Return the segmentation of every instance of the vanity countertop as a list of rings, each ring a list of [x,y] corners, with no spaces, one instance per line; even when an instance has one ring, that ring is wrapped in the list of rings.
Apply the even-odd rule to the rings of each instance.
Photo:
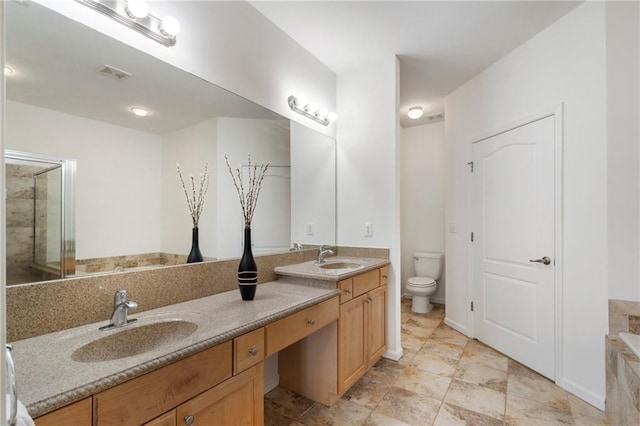
[[[87,325],[13,342],[13,356],[16,368],[19,398],[26,406],[31,416],[36,417],[166,365],[260,327],[310,306],[339,295],[340,291],[330,284],[313,286],[275,281],[258,285],[254,302],[242,301],[237,289],[211,296],[138,313],[130,312],[130,318],[138,318],[137,322],[121,329],[109,331],[99,331],[98,327],[106,325],[107,321]],[[83,362],[74,359],[74,351],[88,343],[108,335],[158,322],[177,321],[187,321],[197,324],[197,329],[191,335],[172,342],[171,340],[143,353],[109,361]],[[130,345],[139,345],[145,342],[132,341]]]
[[[361,265],[357,268],[325,269],[321,268],[315,261],[311,261],[290,265],[276,267],[274,271],[277,275],[312,279],[317,280],[336,282],[356,275],[388,265],[390,262],[388,259],[335,256],[325,258],[324,264],[329,265],[333,263],[349,263]]]

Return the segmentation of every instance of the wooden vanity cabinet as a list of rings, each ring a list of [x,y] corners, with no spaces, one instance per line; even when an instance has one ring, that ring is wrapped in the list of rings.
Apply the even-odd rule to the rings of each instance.
[[[59,426],[63,425],[68,426],[91,426],[92,422],[92,398],[89,397],[61,408],[37,418],[34,421],[37,426]]]
[[[371,367],[379,360],[386,349],[386,284],[388,268],[385,267],[356,276],[345,281],[353,280],[353,298],[340,305],[340,317],[338,323],[338,379],[337,391],[340,396],[347,390]],[[341,288],[349,288],[342,280],[337,284]]]

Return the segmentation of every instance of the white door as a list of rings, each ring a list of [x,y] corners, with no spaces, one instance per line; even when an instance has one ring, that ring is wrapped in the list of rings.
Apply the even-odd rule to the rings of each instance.
[[[475,338],[551,379],[555,379],[555,224],[554,220],[555,206],[554,154],[555,146],[555,117],[550,116],[473,144],[473,213],[473,322]]]

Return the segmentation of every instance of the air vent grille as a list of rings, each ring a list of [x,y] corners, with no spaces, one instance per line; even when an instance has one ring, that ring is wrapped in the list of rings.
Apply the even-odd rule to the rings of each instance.
[[[96,70],[97,73],[106,77],[119,81],[126,79],[132,76],[132,74],[125,71],[106,64]]]

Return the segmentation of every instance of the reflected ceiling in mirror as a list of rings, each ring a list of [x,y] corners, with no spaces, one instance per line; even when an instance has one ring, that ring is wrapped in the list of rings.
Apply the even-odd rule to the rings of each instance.
[[[116,270],[184,262],[191,245],[191,221],[185,195],[176,172],[176,163],[180,163],[183,173],[197,175],[208,162],[211,181],[200,223],[200,246],[207,259],[238,257],[242,250],[242,227],[239,203],[224,163],[224,153],[228,154],[233,167],[244,167],[248,152],[255,161],[271,163],[273,167],[256,210],[255,226],[257,254],[288,250],[293,241],[306,244],[335,244],[335,143],[332,139],[296,124],[262,107],[56,13],[34,2],[26,6],[10,1],[6,5],[7,39],[7,62],[15,72],[6,78],[7,113],[6,148],[45,155],[77,160],[76,209],[76,255],[81,272],[112,272]],[[24,236],[34,232],[25,221],[20,229],[7,235],[8,252],[25,250]],[[21,206],[34,202],[25,198],[7,206],[9,215],[22,218]],[[146,117],[135,116],[130,110],[135,105],[151,111]]]

